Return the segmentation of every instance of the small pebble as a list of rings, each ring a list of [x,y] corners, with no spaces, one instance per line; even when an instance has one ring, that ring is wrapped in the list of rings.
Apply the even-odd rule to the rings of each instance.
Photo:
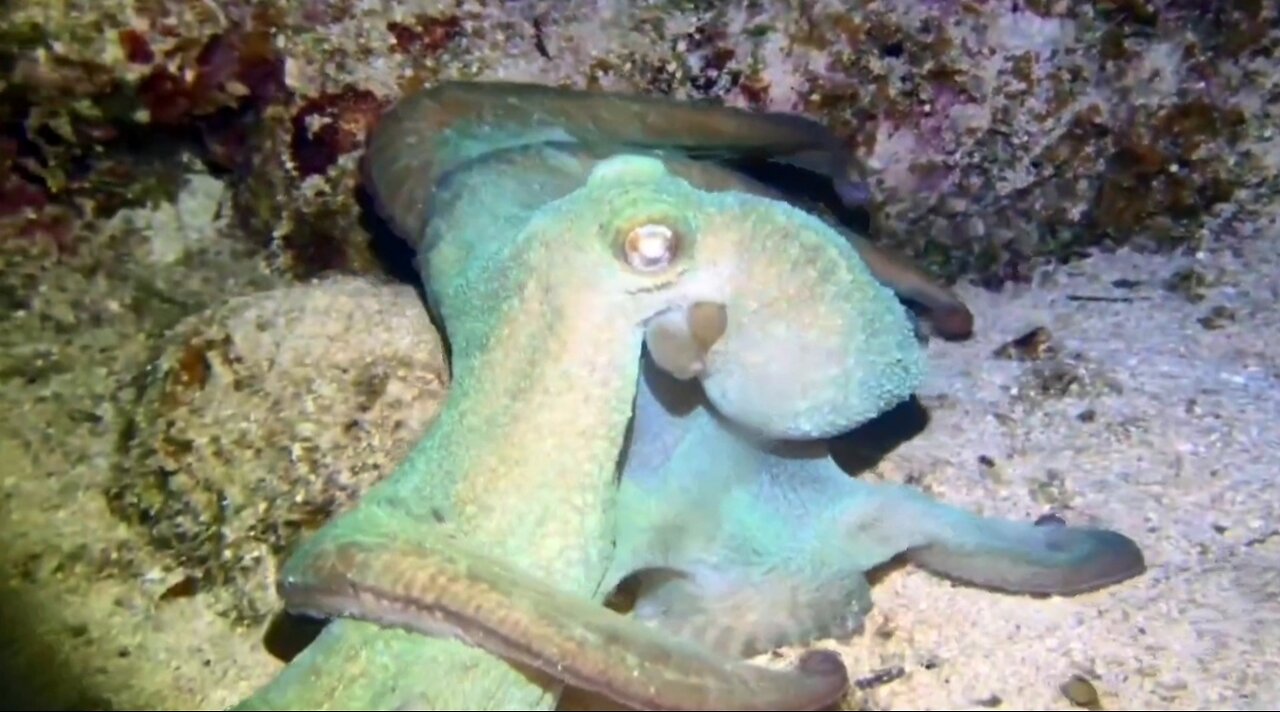
[[[858,679],[854,681],[854,685],[857,689],[865,691],[877,687],[879,687],[902,678],[905,674],[905,669],[900,666],[892,666],[874,672],[870,675]]]
[[[1039,326],[1001,345],[993,351],[993,356],[1002,359],[1024,361],[1039,361],[1057,354],[1052,333],[1047,327]]]
[[[1223,328],[1229,324],[1235,322],[1236,318],[1235,311],[1225,305],[1218,305],[1211,308],[1207,314],[1197,319],[1198,323],[1206,330],[1217,330]]]
[[[1060,685],[1060,692],[1073,704],[1084,709],[1097,710],[1102,709],[1098,692],[1095,686],[1087,679],[1080,675],[1076,674]]]

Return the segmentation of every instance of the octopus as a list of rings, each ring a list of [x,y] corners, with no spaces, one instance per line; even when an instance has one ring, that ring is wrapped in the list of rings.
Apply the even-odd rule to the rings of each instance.
[[[274,678],[233,709],[553,709],[568,686],[583,689],[633,708],[660,710],[813,710],[839,703],[850,683],[842,658],[816,642],[853,631],[871,605],[866,571],[898,556],[941,576],[998,591],[1068,595],[1112,585],[1144,571],[1143,553],[1134,541],[1113,530],[982,517],[905,487],[850,478],[832,460],[829,442],[909,398],[925,373],[920,320],[945,337],[962,339],[973,327],[973,316],[955,295],[903,260],[739,170],[741,160],[799,166],[851,196],[856,175],[835,135],[811,119],[647,97],[494,82],[441,84],[403,98],[377,122],[363,159],[364,181],[380,216],[415,249],[427,307],[448,338],[453,385],[440,415],[404,462],[350,508],[302,542],[283,564],[278,589],[287,611],[330,620],[319,636]],[[789,668],[750,661],[750,656],[786,644],[807,649]],[[635,592],[630,611],[614,610],[609,597],[624,585]]]

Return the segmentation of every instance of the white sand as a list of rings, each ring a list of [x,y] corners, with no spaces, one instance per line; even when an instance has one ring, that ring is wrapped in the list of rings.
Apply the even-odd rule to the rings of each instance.
[[[1109,709],[1273,709],[1280,704],[1280,500],[1274,489],[1280,442],[1280,320],[1274,308],[1280,295],[1279,236],[1271,225],[1266,235],[1235,253],[1222,247],[1193,258],[1108,254],[1054,272],[1048,286],[996,294],[967,288],[960,291],[976,313],[978,335],[966,344],[932,343],[933,373],[921,399],[931,408],[932,422],[925,432],[891,454],[878,469],[890,480],[919,475],[938,497],[991,514],[1031,519],[1051,509],[1031,495],[1033,488],[1069,505],[1054,508],[1070,522],[1114,527],[1137,540],[1146,553],[1149,571],[1138,579],[1078,598],[1037,600],[958,587],[911,568],[893,572],[877,589],[867,635],[841,647],[856,676],[900,664],[906,676],[870,691],[870,703],[877,709],[979,709],[997,695],[1008,709],[1072,709],[1057,687],[1076,673],[1091,679]],[[1065,354],[1083,363],[1081,394],[1019,402],[1031,364],[992,358],[992,349],[1036,326],[1048,326]],[[1163,279],[1185,266],[1196,266],[1218,282],[1197,305],[1162,288]],[[1218,304],[1234,310],[1236,321],[1211,332],[1196,321]],[[1131,297],[1131,302],[1070,301],[1068,295]],[[1111,286],[1118,279],[1142,281],[1132,290]],[[1076,418],[1088,408],[1097,414],[1091,423]],[[978,463],[984,454],[996,462],[993,469]],[[874,633],[894,630],[887,642]]]

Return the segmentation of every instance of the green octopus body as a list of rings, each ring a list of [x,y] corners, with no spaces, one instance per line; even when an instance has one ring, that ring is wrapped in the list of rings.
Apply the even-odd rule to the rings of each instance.
[[[644,98],[496,83],[446,84],[405,98],[380,121],[365,157],[366,181],[384,217],[416,246],[426,294],[450,341],[453,386],[439,418],[398,470],[300,546],[282,570],[279,591],[289,611],[334,619],[305,651],[236,709],[552,709],[568,684],[640,709],[807,710],[832,706],[847,690],[848,673],[836,654],[815,648],[786,670],[749,663],[744,657],[782,644],[802,644],[851,631],[870,604],[864,571],[900,553],[943,575],[1006,590],[1069,593],[1113,583],[1143,570],[1141,551],[1115,532],[980,518],[905,488],[864,484],[837,471],[825,442],[909,398],[923,375],[924,361],[911,316],[898,296],[921,302],[943,333],[967,333],[973,318],[956,297],[909,266],[715,161],[732,156],[805,163],[841,182],[849,177],[831,133],[804,119]],[[604,599],[625,579],[640,583],[635,608],[628,616],[608,609]]]

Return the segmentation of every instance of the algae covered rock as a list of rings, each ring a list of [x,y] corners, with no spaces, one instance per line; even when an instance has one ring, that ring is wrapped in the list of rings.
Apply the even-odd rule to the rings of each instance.
[[[130,420],[122,432],[120,457],[108,494],[116,513],[144,527],[150,544],[171,554],[189,592],[207,587],[222,611],[246,622],[260,622],[277,608],[273,588],[278,559],[300,535],[345,508],[372,484],[391,472],[439,411],[449,383],[442,345],[413,289],[346,277],[240,297],[186,319],[170,332],[159,356],[140,377]]]
[[[989,285],[1026,278],[1037,258],[1069,259],[1097,245],[1140,244],[1164,249],[1195,245],[1280,189],[1277,143],[1280,5],[1256,0],[1111,0],[1085,3],[1062,0],[871,0],[855,4],[827,0],[798,4],[779,0],[618,2],[465,0],[461,2],[361,3],[354,0],[185,3],[168,0],[11,3],[0,8],[0,115],[0,219],[9,206],[85,206],[84,198],[115,191],[101,211],[148,189],[147,170],[101,170],[118,151],[171,142],[197,145],[208,163],[229,174],[242,238],[265,248],[280,272],[307,278],[328,270],[375,272],[382,268],[357,211],[355,159],[380,111],[408,90],[444,79],[502,79],[650,93],[808,114],[837,126],[864,172],[875,238],[915,256],[942,276],[976,275]],[[31,228],[59,234],[67,217],[54,211]]]

